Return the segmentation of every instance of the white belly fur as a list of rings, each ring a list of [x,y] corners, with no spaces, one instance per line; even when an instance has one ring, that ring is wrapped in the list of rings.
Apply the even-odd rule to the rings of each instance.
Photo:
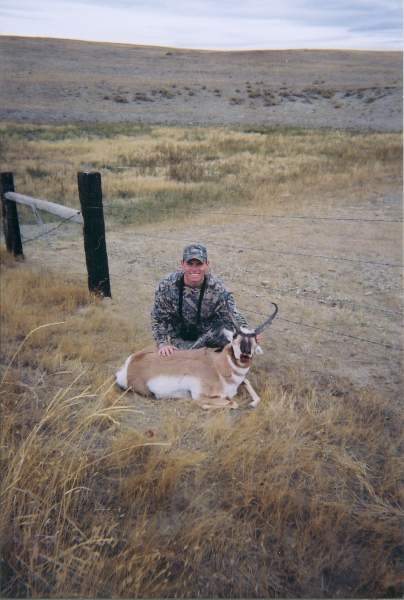
[[[148,389],[158,398],[165,398],[169,397],[174,398],[182,398],[187,396],[190,394],[195,401],[199,398],[201,391],[200,381],[196,377],[190,376],[170,376],[160,375],[150,379],[147,383]]]

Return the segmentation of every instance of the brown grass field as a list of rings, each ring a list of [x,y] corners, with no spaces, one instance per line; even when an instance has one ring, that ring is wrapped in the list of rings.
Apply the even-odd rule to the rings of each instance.
[[[381,214],[378,204],[370,214],[369,192],[393,198],[401,176],[401,144],[397,134],[360,134],[290,130],[253,133],[226,129],[135,128],[125,136],[105,127],[89,129],[83,138],[74,127],[21,126],[3,125],[4,166],[15,169],[17,190],[76,206],[75,173],[84,164],[102,170],[111,253],[113,302],[91,298],[86,290],[79,231],[68,230],[60,239],[44,238],[25,246],[26,261],[17,262],[2,250],[1,515],[0,519],[2,595],[16,597],[398,597],[403,593],[402,422],[399,375],[401,354],[358,341],[325,339],[323,334],[275,324],[264,346],[268,357],[254,368],[254,383],[264,399],[256,411],[202,413],[184,399],[164,403],[116,391],[112,375],[126,354],[149,341],[148,321],[153,285],[178,255],[181,245],[169,243],[162,258],[163,241],[152,236],[206,235],[220,227],[222,243],[252,226],[236,214],[313,214],[348,214],[354,204],[362,216]],[[397,317],[381,313],[376,316],[363,305],[353,312],[346,301],[335,307],[305,303],[297,292],[286,294],[297,257],[283,257],[260,267],[257,283],[267,278],[281,291],[254,295],[254,306],[263,312],[270,298],[279,302],[283,316],[315,321],[323,328],[343,327],[353,335],[398,344]],[[334,297],[380,304],[394,312],[400,310],[398,270],[364,265],[346,271],[337,265],[335,282],[326,281]],[[377,235],[379,250],[389,261],[400,260],[400,234],[396,224],[380,223]],[[299,245],[306,236],[285,223],[273,230],[263,220],[256,232],[263,250],[281,233]],[[335,222],[331,231],[334,240],[345,232],[350,238],[349,254],[372,250],[375,238],[356,249],[349,224]],[[295,267],[313,294],[319,272],[312,263]],[[221,259],[212,247],[220,274],[237,274],[231,256]],[[320,221],[315,244],[322,245],[331,233]],[[257,268],[250,252],[239,264],[248,271]],[[138,262],[134,272],[123,270],[130,260],[125,247]],[[361,225],[361,237],[371,237],[373,223]],[[245,304],[252,296],[239,290],[236,296]],[[29,223],[28,214],[20,210],[22,224]],[[372,289],[372,298],[364,297],[365,289]],[[312,240],[311,253],[320,252]],[[341,245],[328,250],[341,253]]]
[[[95,98],[103,91],[92,83],[76,102],[61,90],[53,98],[47,81],[46,96],[32,96],[31,108],[13,93],[18,119],[0,122],[1,171],[14,171],[17,192],[78,207],[77,171],[96,170],[102,174],[112,298],[102,300],[88,294],[81,227],[57,222],[45,214],[42,227],[26,208],[19,207],[25,259],[17,261],[1,247],[0,460],[0,590],[2,597],[237,598],[401,598],[404,592],[403,503],[402,318],[402,137],[390,112],[385,129],[340,130],[335,120],[330,128],[283,127],[264,119],[227,125],[164,125],[124,120],[133,104],[113,102],[114,118],[107,122]],[[245,409],[246,397],[241,392],[240,411],[202,411],[187,400],[160,401],[117,390],[112,375],[129,353],[150,342],[149,315],[156,281],[175,268],[185,243],[198,240],[207,244],[213,271],[223,278],[253,326],[263,319],[272,300],[278,303],[281,311],[263,340],[264,355],[253,365],[251,380],[263,399],[256,411]],[[355,74],[384,73],[383,87],[400,81],[395,64],[383,72],[386,57],[381,55],[365,71],[359,52],[353,63]],[[111,48],[110,62],[118,67],[111,89],[125,74],[127,48]],[[86,96],[94,103],[93,122],[76,122],[67,109],[83,111]],[[24,43],[8,61],[23,61],[27,75],[38,55],[28,53]],[[194,90],[204,116],[214,110],[203,99],[211,88]],[[87,66],[98,45],[75,46]],[[162,61],[185,60],[185,54],[164,54]],[[343,58],[349,66],[352,55],[331,54],[326,61]],[[65,42],[63,60],[77,56]],[[351,89],[345,68],[338,83]],[[33,70],[32,77],[45,81],[45,71]],[[262,102],[251,87],[248,102]],[[65,87],[74,90],[84,75],[80,69],[75,83]],[[293,60],[284,75],[299,71]],[[366,107],[378,111],[379,96]],[[159,77],[143,89],[150,95]],[[305,78],[309,70],[310,54],[305,54]],[[60,65],[55,41],[54,66]],[[154,96],[154,114],[161,114]]]
[[[2,427],[1,434],[2,510],[0,520],[2,547],[2,592],[4,596],[77,597],[399,597],[402,589],[402,424],[399,411],[380,394],[362,391],[339,395],[329,389],[315,389],[300,377],[289,376],[288,385],[267,381],[262,374],[262,403],[257,411],[203,415],[180,400],[179,409],[170,408],[158,428],[139,427],[141,412],[131,396],[117,393],[110,378],[100,383],[106,364],[125,342],[121,321],[106,317],[104,303],[88,297],[85,287],[42,269],[40,275],[29,266],[12,261],[3,250],[3,334],[9,361],[1,382]]]

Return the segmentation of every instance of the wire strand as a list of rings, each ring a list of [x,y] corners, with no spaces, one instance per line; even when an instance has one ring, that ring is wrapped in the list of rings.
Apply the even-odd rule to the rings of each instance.
[[[215,214],[229,216],[261,218],[266,221],[277,220],[296,220],[319,221],[332,221],[376,223],[403,223],[403,219],[373,219],[345,217],[332,217],[314,216],[292,215],[270,215],[262,213],[247,213],[211,210],[208,206],[203,212],[210,214]],[[175,213],[181,212],[190,213],[201,213],[200,209],[185,207],[177,207],[174,209],[167,207],[161,206],[158,211],[162,212]],[[132,208],[136,208],[137,202],[150,200],[146,197],[135,197],[132,204],[128,203]],[[110,201],[103,202],[104,209],[113,209],[117,207],[114,203]],[[89,207],[98,210],[102,209],[99,207]]]
[[[277,317],[277,320],[308,328],[315,329],[323,332],[328,333],[334,336],[340,336],[380,346],[386,348],[395,350],[403,353],[403,349],[399,346],[397,346],[363,338],[349,334],[316,326],[316,325],[306,323],[299,321],[295,321],[281,317]],[[239,306],[240,309],[245,312],[265,317],[268,316],[263,313],[256,311]]]
[[[400,346],[396,346],[392,344],[387,344],[377,341],[352,335],[311,324],[300,321],[296,321],[282,317],[277,317],[277,321],[282,321],[299,326],[317,330],[337,337],[344,337],[356,340],[361,342],[368,343],[389,349],[395,350],[400,352],[404,351]],[[267,317],[268,315],[264,313],[238,305],[237,305],[240,310],[246,313],[253,314],[263,317]],[[138,282],[155,293],[156,286],[150,283],[146,283]]]
[[[373,261],[364,259],[358,259],[321,255],[310,254],[302,252],[284,251],[272,250],[243,246],[232,246],[228,244],[219,243],[211,240],[207,240],[208,244],[228,249],[228,250],[237,251],[243,250],[258,252],[261,254],[272,254],[290,256],[297,256],[307,258],[313,258],[354,263],[365,264],[370,264],[374,266],[400,268],[404,268],[404,264]],[[137,232],[133,235],[138,235],[144,237],[152,238],[170,241],[177,241],[183,243],[187,243],[189,240],[172,237],[160,236],[152,235],[148,233]]]
[[[42,237],[44,237],[50,234],[54,231],[58,229],[72,219],[76,217],[76,215],[73,215],[69,217],[62,220],[54,227],[32,238],[22,238],[22,242],[25,244],[29,243],[38,239]]]

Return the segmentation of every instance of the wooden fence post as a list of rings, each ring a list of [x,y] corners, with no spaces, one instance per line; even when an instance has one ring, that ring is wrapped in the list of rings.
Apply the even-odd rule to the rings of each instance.
[[[88,276],[88,286],[90,291],[105,297],[111,297],[111,294],[105,234],[105,228],[102,199],[101,176],[99,172],[78,172],[78,184],[81,209],[84,223],[83,227],[84,243]]]
[[[8,192],[14,192],[14,181],[12,172],[1,172],[1,198],[2,208],[3,228],[6,245],[8,252],[13,253],[15,257],[24,258],[22,246],[20,230],[18,217],[17,206],[15,202],[5,198],[5,194]]]

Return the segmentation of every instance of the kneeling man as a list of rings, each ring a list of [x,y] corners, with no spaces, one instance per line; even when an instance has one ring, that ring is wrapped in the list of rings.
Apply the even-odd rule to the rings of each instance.
[[[196,243],[185,247],[179,270],[169,275],[160,282],[156,288],[154,305],[151,313],[152,321],[152,333],[158,347],[159,356],[168,356],[178,349],[207,347],[222,348],[228,341],[222,334],[223,328],[234,329],[233,320],[241,327],[248,327],[247,321],[237,310],[233,296],[225,287],[221,280],[210,273],[207,251],[202,244]]]

